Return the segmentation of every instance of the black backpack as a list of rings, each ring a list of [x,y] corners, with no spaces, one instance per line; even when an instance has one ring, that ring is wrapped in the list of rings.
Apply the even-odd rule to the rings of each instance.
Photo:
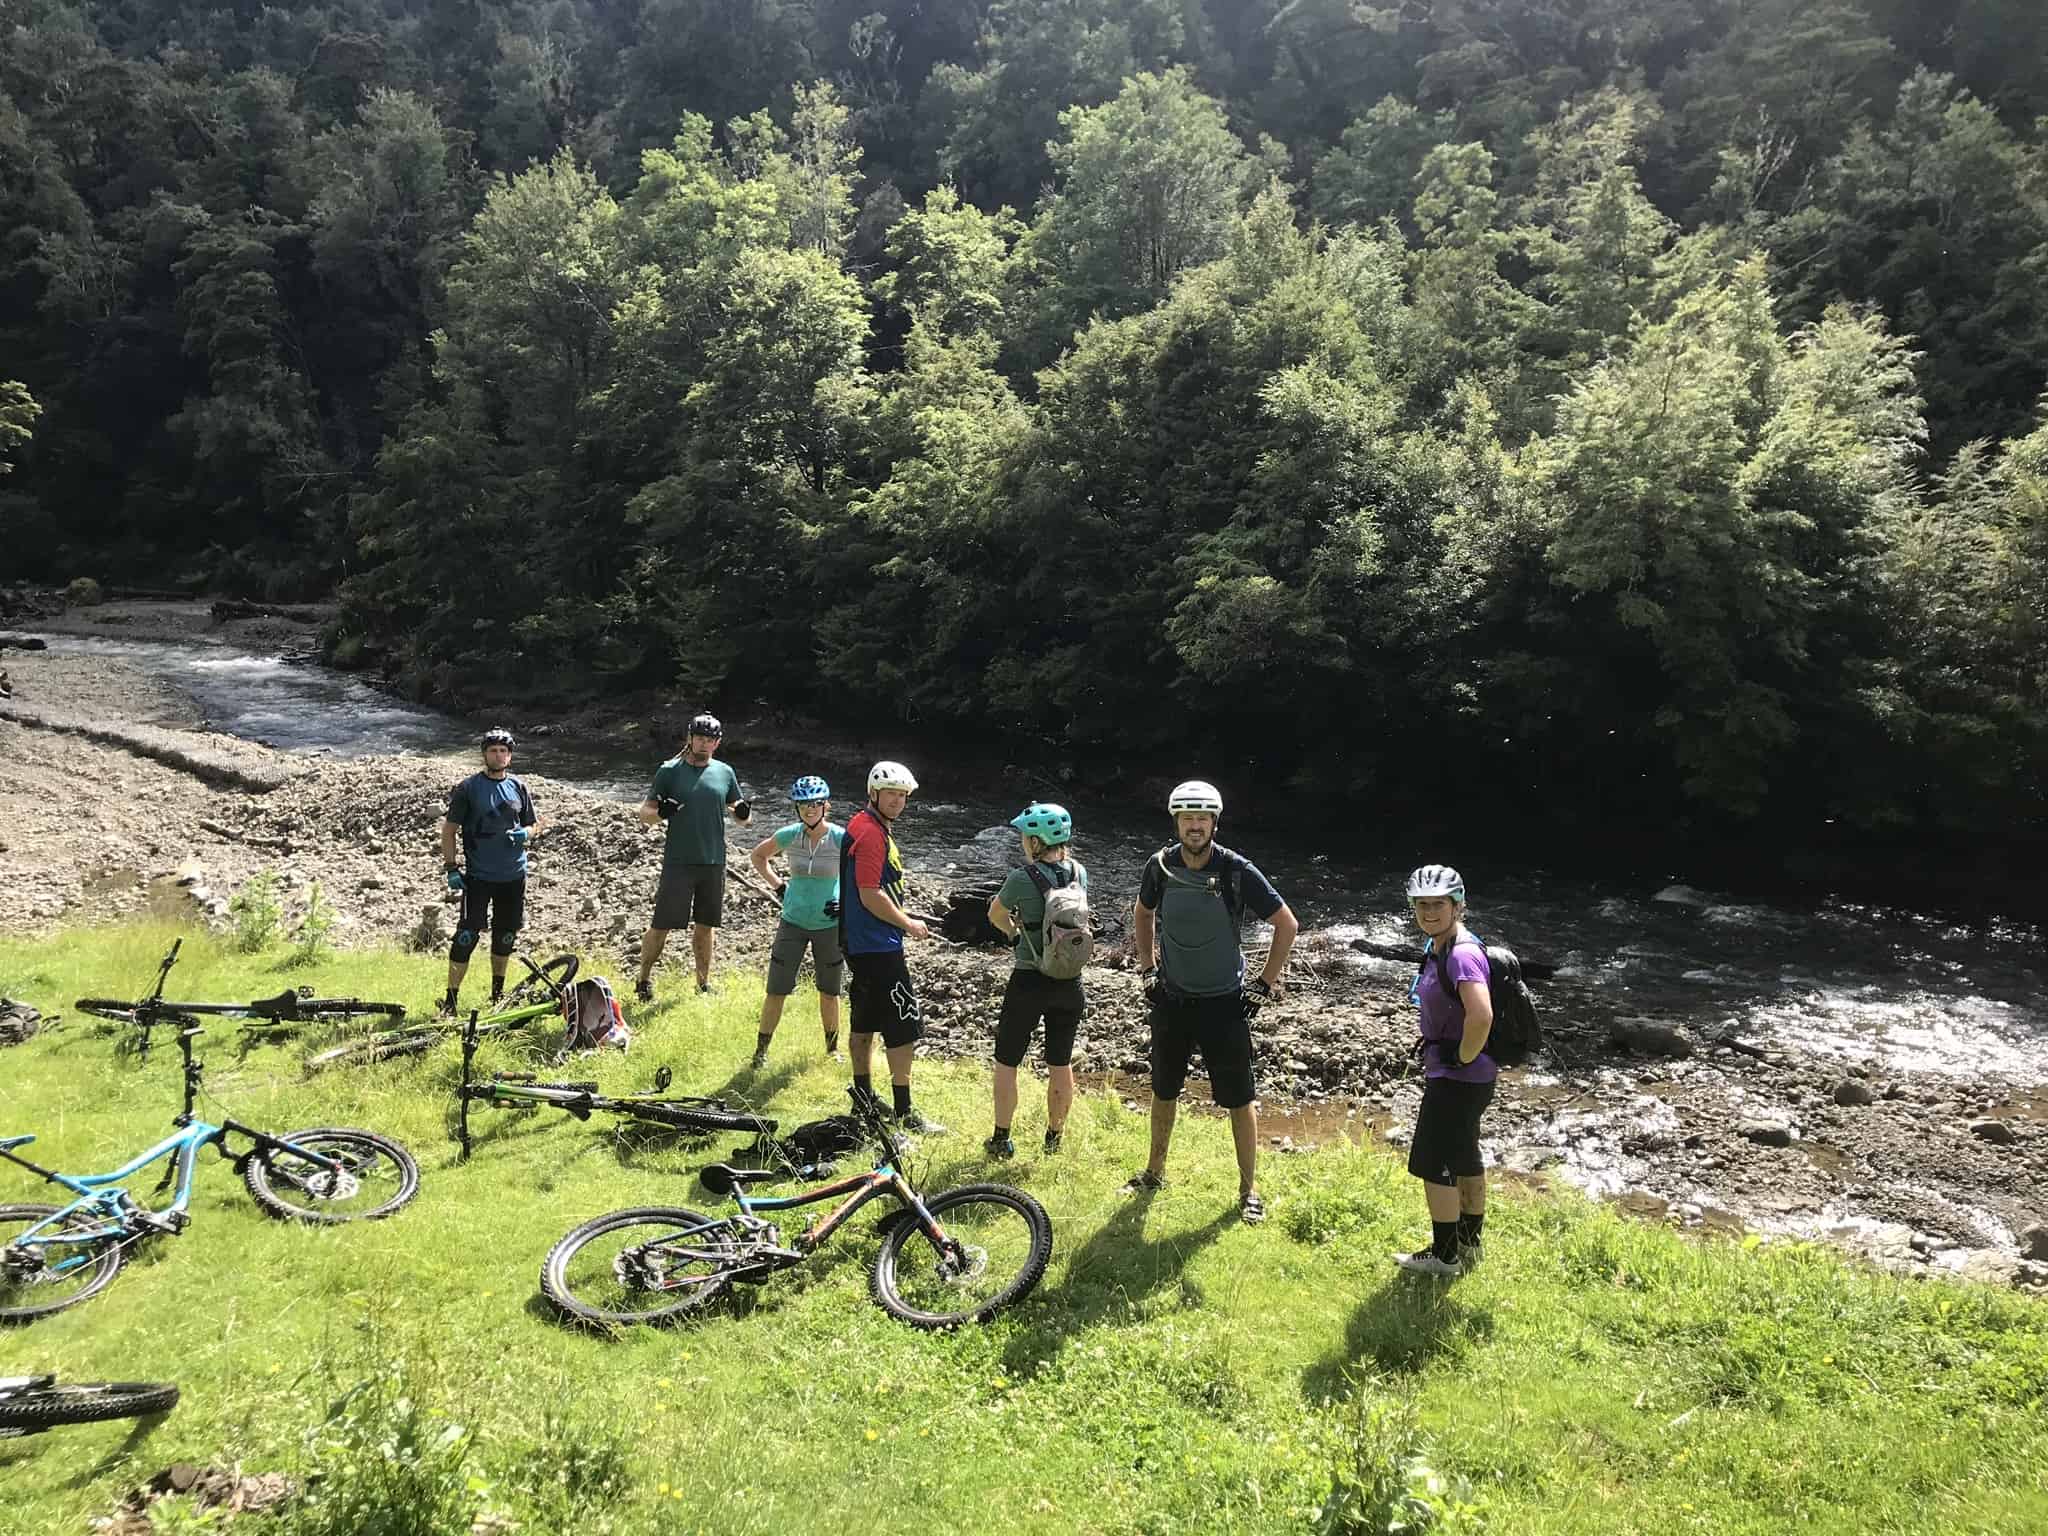
[[[1514,950],[1470,936],[1486,957],[1494,1019],[1483,1053],[1501,1067],[1520,1066],[1542,1049],[1542,1032],[1532,995],[1523,977],[1521,963]],[[1418,979],[1434,957],[1440,987],[1447,997],[1458,996],[1448,977],[1447,955],[1425,951],[1418,967]]]

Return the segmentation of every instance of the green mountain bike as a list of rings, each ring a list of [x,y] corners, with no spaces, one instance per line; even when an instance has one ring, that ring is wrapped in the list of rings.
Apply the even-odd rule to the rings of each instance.
[[[559,955],[539,965],[523,954],[517,957],[528,974],[480,1014],[476,1027],[480,1036],[513,1030],[540,1018],[561,1015],[564,992],[575,980],[580,964],[574,955]],[[424,1053],[467,1027],[462,1021],[453,1019],[383,1031],[338,1044],[307,1056],[303,1067],[309,1075],[340,1066],[359,1065]]]

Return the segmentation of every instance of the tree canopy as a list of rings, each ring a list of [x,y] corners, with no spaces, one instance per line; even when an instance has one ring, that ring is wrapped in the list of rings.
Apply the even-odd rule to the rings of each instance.
[[[1896,836],[2041,838],[2048,720],[2048,24],[2027,5],[1785,0],[718,0],[476,0],[210,9],[153,0],[9,0],[0,46],[0,502],[16,573],[183,579],[275,596],[342,595],[332,654],[429,698],[602,684],[785,702],[828,717],[1026,736],[1099,761],[1221,752],[1259,780],[1409,805],[1418,740],[1455,794],[1573,824],[1738,825],[1797,840],[1837,824]]]

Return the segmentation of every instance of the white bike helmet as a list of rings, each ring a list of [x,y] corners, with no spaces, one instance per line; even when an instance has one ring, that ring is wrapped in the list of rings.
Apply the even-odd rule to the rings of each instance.
[[[867,779],[867,789],[871,797],[881,790],[897,790],[913,793],[919,786],[910,769],[900,763],[889,761],[881,761],[872,766]]]
[[[1426,897],[1449,897],[1462,906],[1467,898],[1462,876],[1452,867],[1436,864],[1420,866],[1411,873],[1406,882],[1406,895],[1409,900]]]
[[[1219,790],[1206,781],[1190,780],[1177,785],[1169,795],[1168,808],[1170,813],[1188,812],[1206,812],[1219,817],[1224,806]]]

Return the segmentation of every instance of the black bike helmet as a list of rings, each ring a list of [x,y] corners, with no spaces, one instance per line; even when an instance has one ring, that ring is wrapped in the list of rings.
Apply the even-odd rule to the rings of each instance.
[[[688,735],[699,735],[715,739],[722,739],[723,731],[722,724],[717,717],[708,713],[697,714],[690,722],[687,729]]]
[[[482,734],[481,747],[502,746],[509,750],[514,748],[515,740],[512,732],[503,728],[493,728]]]

